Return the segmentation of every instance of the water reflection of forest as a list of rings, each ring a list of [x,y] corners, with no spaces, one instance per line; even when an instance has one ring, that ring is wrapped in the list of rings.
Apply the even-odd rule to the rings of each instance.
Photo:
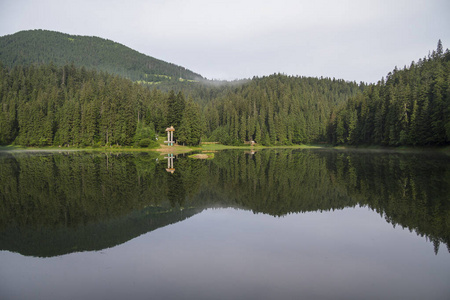
[[[214,160],[197,160],[179,157],[175,161],[175,173],[166,172],[167,163],[150,154],[102,154],[72,153],[50,154],[3,153],[0,158],[0,249],[36,256],[52,256],[77,251],[98,250],[119,244],[144,233],[189,217],[208,207],[235,207],[276,216],[299,212],[333,210],[359,205],[367,206],[383,215],[388,222],[408,228],[432,241],[437,252],[441,242],[450,247],[450,159],[439,155],[360,152],[348,152],[321,150],[264,150],[253,154],[236,151],[223,151],[216,154]]]

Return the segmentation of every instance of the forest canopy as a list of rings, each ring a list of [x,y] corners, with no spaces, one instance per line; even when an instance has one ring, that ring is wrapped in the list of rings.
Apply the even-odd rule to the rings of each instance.
[[[328,78],[313,78],[278,74],[222,84],[211,82],[171,81],[167,84],[150,85],[139,80],[131,80],[118,75],[72,63],[63,65],[47,61],[52,59],[53,55],[42,59],[21,60],[22,54],[10,57],[17,42],[7,44],[3,36],[0,40],[1,49],[12,49],[0,52],[0,145],[13,144],[27,146],[97,146],[112,145],[153,147],[158,135],[164,135],[165,127],[176,126],[175,138],[180,144],[197,145],[203,140],[238,145],[250,140],[263,145],[282,145],[323,143],[336,144],[397,146],[404,145],[448,145],[450,141],[450,56],[448,49],[444,51],[440,40],[436,50],[401,70],[396,68],[376,84],[366,84]],[[118,44],[100,39],[107,49],[125,47]],[[36,40],[43,32],[47,38],[52,35],[47,32],[35,31]],[[83,47],[89,47],[88,40],[79,39]],[[74,43],[68,35],[63,35],[69,44]],[[114,60],[120,59],[120,52],[114,52]],[[133,61],[127,61],[125,54],[123,61],[131,67]],[[60,39],[59,33],[53,33],[56,40]],[[35,41],[36,48],[41,42]]]
[[[202,105],[190,95],[186,98],[184,93],[164,92],[115,76],[69,65],[58,67],[52,64],[36,66],[19,66],[12,68],[0,66],[0,97],[2,105],[0,115],[0,143],[33,146],[62,145],[89,146],[98,145],[132,145],[142,122],[157,134],[163,134],[166,127],[172,125],[177,128],[176,137],[180,142],[193,145],[198,144],[201,138],[214,139],[226,144],[237,144],[250,139],[266,145],[277,144],[307,143],[324,140],[328,116],[335,105],[344,103],[350,95],[361,93],[362,86],[338,80],[294,77],[278,75],[254,79],[247,83],[222,89],[216,98]],[[198,94],[205,86],[190,94]],[[206,89],[215,90],[213,86]]]
[[[386,80],[382,80],[367,87],[363,93],[348,100],[345,106],[333,113],[329,121],[329,142],[335,144],[349,144],[354,145],[369,144],[395,146],[404,145],[448,145],[450,141],[450,53],[448,49],[444,52],[440,39],[436,50],[416,63],[412,62],[410,66],[400,70],[396,68],[386,76]]]

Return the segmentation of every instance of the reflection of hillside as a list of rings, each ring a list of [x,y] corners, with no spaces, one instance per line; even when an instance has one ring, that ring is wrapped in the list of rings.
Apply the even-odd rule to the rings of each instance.
[[[2,155],[0,167],[0,249],[15,251],[26,255],[51,256],[77,251],[98,250],[120,244],[141,234],[185,219],[208,207],[237,207],[276,216],[299,212],[333,210],[359,205],[368,206],[386,217],[387,221],[413,230],[434,242],[437,251],[440,241],[450,246],[450,205],[448,197],[450,193],[449,158],[428,156],[417,154],[374,153],[306,150],[266,150],[250,155],[240,151],[223,151],[216,154],[214,160],[195,160],[181,157],[175,161],[177,172],[172,174],[165,171],[166,162],[159,163],[151,155],[117,155],[72,153],[49,155]]]
[[[235,206],[273,215],[281,215],[298,212],[331,210],[358,205],[367,206],[385,216],[386,221],[415,231],[419,235],[425,236],[434,243],[436,253],[440,242],[450,246],[450,186],[450,158],[441,155],[381,153],[361,152],[348,152],[317,150],[279,150],[275,151],[262,151],[252,156],[239,155],[235,152],[216,154],[215,166],[211,166],[210,178],[214,183],[215,191],[209,191],[221,195],[216,197],[224,200],[224,205]]]
[[[328,161],[336,163],[328,164],[328,169],[335,174],[340,185],[346,188],[348,194],[352,197],[356,198],[361,205],[366,205],[384,216],[387,222],[413,230],[420,236],[426,236],[434,245],[437,254],[440,242],[445,243],[450,253],[450,160],[448,156],[433,154],[399,154],[393,153],[375,154],[367,152],[359,153],[348,153],[334,152]]]
[[[75,228],[66,227],[50,228],[43,228],[27,227],[23,228],[17,227],[8,228],[1,233],[0,248],[30,256],[49,257],[82,251],[96,251],[112,247],[126,242],[140,235],[177,222],[182,221],[202,211],[195,208],[181,210],[179,209],[172,209],[166,210],[160,207],[150,207],[141,211],[135,212],[118,218],[105,221],[104,222],[81,225]]]
[[[147,155],[117,155],[72,153],[56,154],[34,154],[20,153],[1,156],[0,175],[0,249],[15,251],[23,254],[40,256],[57,255],[75,251],[96,250],[117,245],[148,231],[182,220],[196,213],[197,209],[180,211],[169,204],[165,190],[166,172],[159,168],[154,157]]]
[[[332,179],[326,167],[328,158],[311,151],[271,150],[257,152],[255,156],[231,151],[220,153],[210,166],[209,180],[214,181],[207,186],[214,187],[211,193],[221,194],[218,198],[223,199],[225,206],[237,206],[257,212],[265,213],[275,216],[280,216],[292,213],[340,209],[351,206],[355,206],[357,202],[349,197],[343,187],[336,184]]]

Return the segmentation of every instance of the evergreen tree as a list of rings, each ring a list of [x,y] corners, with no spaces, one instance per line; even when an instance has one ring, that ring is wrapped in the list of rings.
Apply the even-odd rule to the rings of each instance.
[[[167,126],[173,126],[176,130],[180,125],[182,120],[185,107],[185,100],[183,95],[180,91],[176,96],[173,90],[169,93],[167,104],[167,117],[166,117],[168,124]]]

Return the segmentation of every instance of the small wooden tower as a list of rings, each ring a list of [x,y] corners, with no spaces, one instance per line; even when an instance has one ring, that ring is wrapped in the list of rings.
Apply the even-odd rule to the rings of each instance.
[[[165,143],[169,145],[169,146],[173,146],[174,145],[173,134],[173,133],[175,130],[173,126],[171,126],[164,131],[166,131],[168,135],[167,137],[167,141],[163,142]]]

